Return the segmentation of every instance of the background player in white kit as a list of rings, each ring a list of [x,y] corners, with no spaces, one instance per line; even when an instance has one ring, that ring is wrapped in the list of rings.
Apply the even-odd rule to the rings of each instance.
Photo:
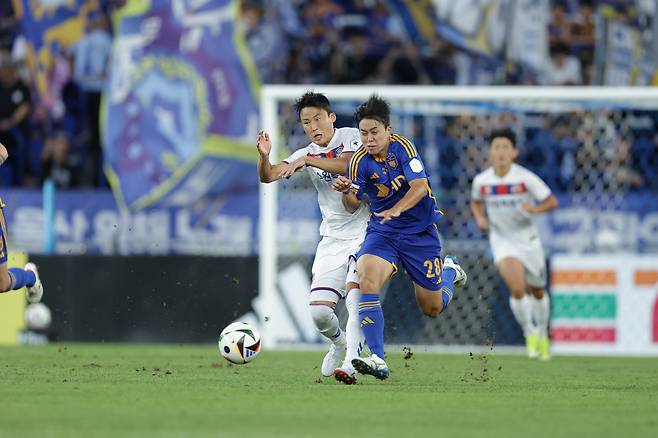
[[[492,166],[476,176],[472,184],[471,209],[481,230],[489,230],[489,238],[495,263],[510,292],[510,307],[524,334],[529,357],[546,360],[550,358],[548,331],[550,308],[549,297],[545,290],[546,282],[546,267],[543,248],[533,215],[556,209],[559,203],[545,182],[532,172],[514,162],[518,155],[515,134],[510,130],[504,129],[490,133],[490,160]],[[525,294],[528,290],[532,297]]]
[[[260,155],[258,165],[259,181],[267,183],[291,176],[295,171],[306,168],[318,193],[318,201],[322,216],[320,231],[322,238],[317,248],[312,269],[313,276],[309,301],[311,315],[319,332],[333,342],[322,363],[322,375],[332,376],[345,352],[345,359],[341,369],[347,373],[341,373],[344,383],[355,383],[356,375],[350,361],[358,356],[364,341],[358,314],[360,295],[357,276],[354,269],[349,269],[350,255],[356,254],[363,240],[370,213],[367,205],[362,205],[354,212],[347,211],[343,205],[343,195],[332,189],[333,180],[346,172],[349,159],[361,145],[359,131],[355,128],[333,128],[337,116],[331,109],[329,100],[323,94],[308,92],[296,101],[295,106],[304,130],[311,142],[308,146],[299,149],[279,164],[272,165],[269,160],[271,141],[267,133],[259,132],[257,146]],[[345,335],[340,328],[334,309],[340,298],[345,298],[348,315]]]

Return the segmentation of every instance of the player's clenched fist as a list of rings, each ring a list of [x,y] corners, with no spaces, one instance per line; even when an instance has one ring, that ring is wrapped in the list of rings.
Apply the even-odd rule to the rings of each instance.
[[[332,188],[337,191],[342,192],[346,192],[350,189],[352,182],[353,181],[348,178],[344,176],[340,175],[333,181],[332,186]]]

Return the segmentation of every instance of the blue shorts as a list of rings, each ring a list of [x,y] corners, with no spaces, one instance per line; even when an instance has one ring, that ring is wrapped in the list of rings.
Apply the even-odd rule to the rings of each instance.
[[[5,206],[1,198],[0,199],[0,264],[6,263],[8,258],[7,249],[7,236],[5,220],[3,210]]]
[[[402,266],[407,272],[415,283],[428,290],[438,291],[442,273],[441,244],[436,226],[432,225],[422,232],[417,234],[385,233],[368,229],[365,239],[358,254],[357,258],[365,254],[375,255],[390,262],[394,267],[393,275],[397,272],[398,266]]]

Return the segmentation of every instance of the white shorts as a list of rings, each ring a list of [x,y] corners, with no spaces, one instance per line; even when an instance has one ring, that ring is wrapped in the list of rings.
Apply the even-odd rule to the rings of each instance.
[[[347,282],[359,282],[356,273],[356,257],[350,257],[357,253],[363,241],[363,237],[358,239],[345,240],[324,236],[318,245],[312,269],[311,301],[328,301],[337,302],[346,295],[345,286]]]
[[[502,239],[491,239],[491,245],[495,264],[498,265],[503,259],[511,257],[520,261],[525,268],[525,278],[528,286],[541,288],[546,287],[547,278],[545,257],[541,242],[537,238],[536,243],[518,242],[513,243]]]

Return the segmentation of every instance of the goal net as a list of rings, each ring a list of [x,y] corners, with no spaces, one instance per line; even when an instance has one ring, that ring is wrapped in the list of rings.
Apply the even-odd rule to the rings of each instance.
[[[657,190],[658,159],[654,144],[654,132],[658,117],[658,91],[652,89],[487,87],[315,86],[264,86],[261,103],[263,128],[271,134],[274,145],[272,161],[281,159],[308,143],[293,107],[294,100],[309,89],[327,94],[337,115],[337,127],[354,126],[352,113],[373,91],[390,102],[392,110],[393,130],[413,140],[429,171],[432,189],[445,215],[439,223],[444,255],[456,255],[469,275],[469,286],[458,291],[449,311],[435,319],[426,318],[418,311],[409,277],[400,271],[383,290],[383,308],[386,319],[385,338],[387,343],[423,345],[521,345],[523,336],[508,307],[508,293],[494,266],[486,235],[478,229],[468,207],[473,177],[487,166],[487,134],[494,128],[511,127],[517,135],[520,154],[518,162],[541,176],[558,196],[562,208],[538,218],[547,255],[566,252],[589,253],[614,249],[636,252],[657,251],[658,241],[637,234],[637,223],[626,223],[618,213],[633,209],[628,197]],[[267,344],[320,342],[307,311],[311,264],[319,235],[320,214],[315,191],[304,171],[287,180],[261,185],[259,241],[259,297],[256,308]]]

